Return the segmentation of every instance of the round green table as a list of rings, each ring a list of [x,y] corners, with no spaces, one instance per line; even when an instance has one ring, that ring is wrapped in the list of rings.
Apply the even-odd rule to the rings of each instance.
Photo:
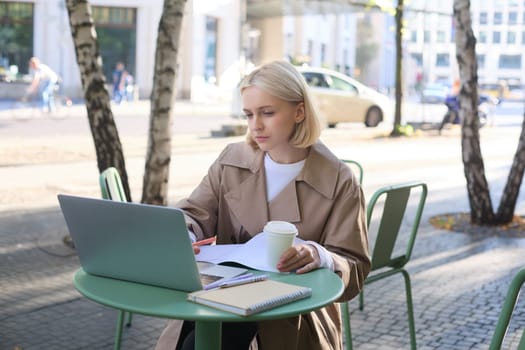
[[[289,274],[267,273],[271,279],[312,288],[312,297],[300,300],[249,316],[240,316],[191,302],[187,300],[187,292],[97,276],[86,273],[83,269],[79,269],[74,276],[74,284],[77,290],[86,297],[100,304],[121,310],[157,317],[195,321],[196,349],[203,350],[220,349],[221,330],[221,321],[233,321],[237,322],[279,319],[295,316],[321,308],[337,300],[343,292],[344,287],[341,279],[334,273],[326,269],[319,269],[306,274]],[[116,341],[115,350],[121,345]]]

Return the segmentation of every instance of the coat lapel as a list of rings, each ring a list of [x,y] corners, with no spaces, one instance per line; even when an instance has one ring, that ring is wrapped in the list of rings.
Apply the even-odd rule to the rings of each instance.
[[[332,174],[338,169],[330,169],[338,166],[338,162],[331,162],[325,158],[335,158],[322,143],[316,143],[311,148],[304,167],[299,175],[284,188],[272,201],[268,206],[267,202],[266,189],[263,161],[264,154],[259,150],[254,151],[247,146],[228,155],[222,160],[223,164],[237,167],[249,173],[241,183],[230,190],[224,197],[232,211],[246,231],[253,235],[258,234],[269,220],[282,220],[296,223],[301,221],[301,215],[298,198],[297,189],[298,182],[304,182],[327,198],[333,198],[337,179],[328,177],[327,174]]]
[[[253,236],[260,232],[269,219],[268,208],[266,197],[266,191],[265,178],[263,165],[263,153],[260,151],[248,151],[244,149],[244,155],[234,154],[223,160],[223,163],[240,168],[244,171],[249,172],[245,179],[237,186],[236,186],[223,196],[232,212],[245,230]]]

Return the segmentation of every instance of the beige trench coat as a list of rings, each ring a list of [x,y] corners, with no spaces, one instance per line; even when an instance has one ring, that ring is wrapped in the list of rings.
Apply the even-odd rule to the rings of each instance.
[[[324,246],[332,255],[336,272],[344,282],[345,289],[340,301],[348,301],[358,294],[370,269],[364,194],[358,182],[348,166],[343,163],[320,142],[311,147],[304,166],[299,175],[282,190],[271,202],[267,204],[263,153],[243,142],[228,145],[211,167],[207,175],[189,197],[175,205],[185,211],[188,224],[199,240],[217,234],[217,244],[243,243],[262,231],[266,222],[272,220],[283,220],[291,222],[297,226],[300,238],[317,242]],[[259,322],[259,339],[262,350],[291,350],[342,349],[341,316],[337,305],[333,304],[322,309],[290,319]],[[176,320],[170,322],[159,338],[156,350],[175,349],[183,322]]]

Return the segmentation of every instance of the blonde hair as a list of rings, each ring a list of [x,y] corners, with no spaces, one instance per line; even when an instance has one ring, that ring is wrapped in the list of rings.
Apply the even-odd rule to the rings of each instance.
[[[291,64],[285,61],[275,61],[256,68],[241,81],[239,89],[241,94],[248,87],[254,86],[280,99],[293,103],[304,103],[304,119],[296,125],[295,129],[290,139],[290,144],[299,148],[306,148],[314,144],[318,139],[321,132],[321,128],[317,112],[314,106],[309,90],[308,86],[301,73]],[[247,142],[257,149],[257,147],[248,130],[247,137]]]

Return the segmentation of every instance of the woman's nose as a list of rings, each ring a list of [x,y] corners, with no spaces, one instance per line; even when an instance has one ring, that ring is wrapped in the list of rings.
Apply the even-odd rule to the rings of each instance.
[[[252,127],[254,130],[258,130],[262,129],[263,125],[262,121],[260,117],[256,115],[254,115],[252,121]]]

